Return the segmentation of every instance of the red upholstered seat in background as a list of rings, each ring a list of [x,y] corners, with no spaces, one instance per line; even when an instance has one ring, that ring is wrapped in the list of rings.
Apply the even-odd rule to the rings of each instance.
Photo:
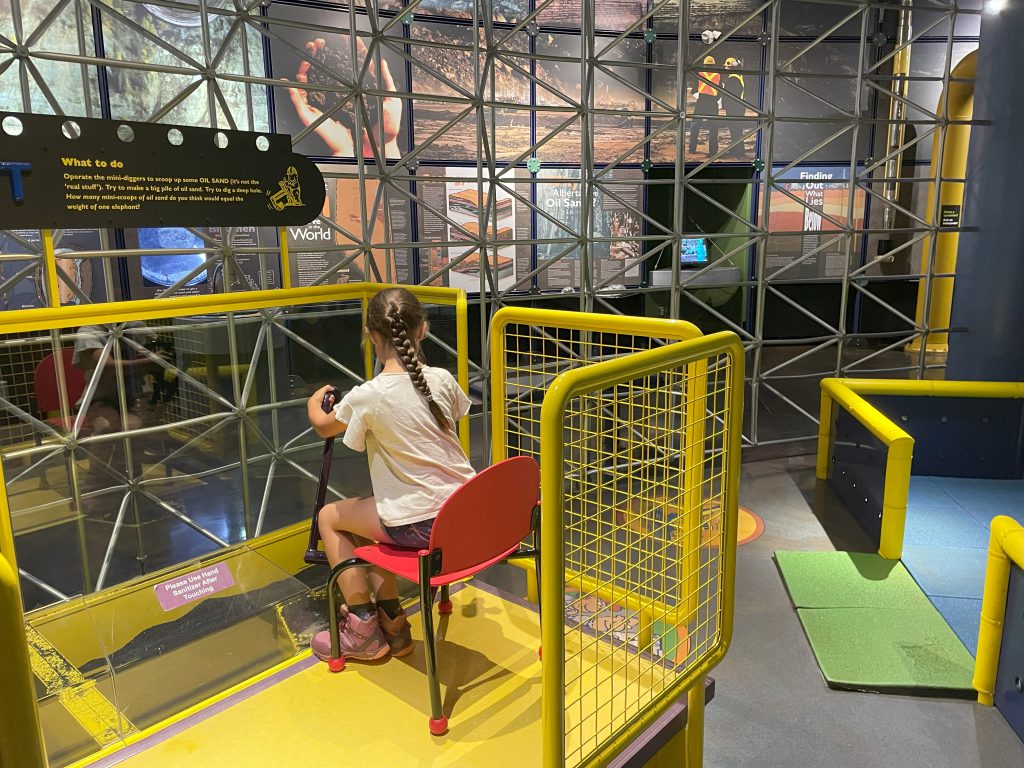
[[[35,368],[33,381],[34,395],[37,410],[44,422],[64,431],[70,431],[73,424],[60,416],[60,389],[57,374],[56,359],[53,354],[47,354]],[[72,413],[77,410],[77,403],[85,389],[86,383],[83,372],[72,364],[74,350],[70,346],[62,350],[63,371],[68,405]]]

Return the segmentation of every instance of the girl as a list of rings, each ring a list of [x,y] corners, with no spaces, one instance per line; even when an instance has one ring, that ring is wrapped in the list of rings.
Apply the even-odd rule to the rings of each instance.
[[[376,377],[350,391],[326,414],[321,406],[325,397],[333,404],[330,385],[317,390],[308,402],[308,417],[316,433],[324,438],[344,433],[343,442],[352,449],[367,452],[374,497],[334,501],[319,512],[319,529],[330,566],[352,557],[355,547],[369,540],[415,549],[427,548],[434,519],[446,498],[475,474],[454,432],[454,423],[468,413],[471,403],[448,370],[424,366],[420,345],[429,328],[417,297],[402,288],[389,288],[375,295],[368,305],[366,330],[382,368]],[[412,650],[409,622],[399,602],[395,575],[373,568],[350,568],[342,573],[338,581],[348,606],[343,612],[340,635],[342,653],[348,659],[378,659],[389,653],[401,657]],[[312,651],[322,660],[330,659],[330,634],[324,630],[311,640]],[[377,605],[371,602],[371,586]]]

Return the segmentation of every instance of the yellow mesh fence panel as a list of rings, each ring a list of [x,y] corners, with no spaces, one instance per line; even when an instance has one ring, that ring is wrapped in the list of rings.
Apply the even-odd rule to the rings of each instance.
[[[736,493],[742,393],[742,349],[732,333],[702,338],[693,326],[653,320],[517,309],[514,315],[503,309],[492,326],[493,458],[530,454],[541,463],[543,476],[544,552],[545,765],[603,765],[628,733],[646,722],[721,659],[731,630],[732,560],[735,550]],[[558,674],[550,674],[550,664],[562,664]]]
[[[719,553],[724,526],[726,425],[730,423],[728,391],[732,362],[724,355],[676,367],[571,398],[565,411],[562,473],[565,478],[563,508],[566,620],[564,625],[565,713],[563,730],[566,765],[581,765],[722,643],[722,586]]]

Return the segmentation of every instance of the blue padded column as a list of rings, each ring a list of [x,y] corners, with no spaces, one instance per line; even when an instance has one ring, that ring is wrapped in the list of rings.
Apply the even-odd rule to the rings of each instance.
[[[967,329],[950,335],[946,379],[1024,381],[1024,150],[1021,145],[1021,133],[1024,117],[1024,59],[1024,1],[1010,0],[999,13],[984,14],[975,90],[974,117],[992,124],[973,127],[971,132],[964,211],[965,223],[981,228],[975,233],[962,233],[959,243],[950,327]]]

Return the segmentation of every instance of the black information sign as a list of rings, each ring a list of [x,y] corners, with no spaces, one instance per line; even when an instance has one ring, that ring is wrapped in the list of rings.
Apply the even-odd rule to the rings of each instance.
[[[321,172],[306,157],[292,153],[289,136],[158,124],[42,115],[0,113],[0,229],[96,227],[215,226],[272,226],[306,224],[316,218],[324,208],[325,188]]]
[[[942,205],[940,209],[940,227],[960,227],[961,205]]]

